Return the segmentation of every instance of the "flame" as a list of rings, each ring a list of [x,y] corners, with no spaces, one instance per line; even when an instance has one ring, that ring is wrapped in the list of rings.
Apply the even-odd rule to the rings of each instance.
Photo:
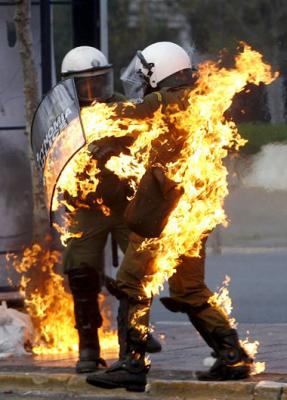
[[[31,287],[33,276],[31,278],[22,276],[21,283],[21,287],[26,299],[26,308],[33,322],[35,333],[33,348],[33,353],[39,355],[46,355],[72,353],[78,353],[78,335],[75,326],[72,295],[65,290],[64,278],[56,272],[56,267],[60,260],[60,253],[55,250],[49,250],[37,243],[24,250],[22,257],[13,254],[9,256],[14,268],[20,273],[33,272],[36,267],[38,276],[37,282],[41,281],[41,286],[37,288]],[[118,347],[117,336],[116,332],[111,329],[110,323],[111,319],[105,307],[105,294],[100,294],[99,299],[99,303],[103,318],[103,326],[99,331],[100,342],[103,352],[111,351],[116,352]]]
[[[92,142],[101,138],[113,136],[120,137],[128,135],[135,136],[136,134],[136,139],[131,149],[131,155],[121,155],[121,157],[112,157],[107,164],[108,168],[116,172],[120,178],[130,178],[130,186],[135,190],[145,170],[153,140],[169,129],[163,122],[161,110],[158,110],[153,117],[142,121],[139,120],[115,118],[114,108],[103,103],[97,103],[89,107],[84,107],[81,111],[81,115],[82,121],[85,131],[87,143],[71,160],[62,172],[57,184],[52,205],[52,210],[56,211],[63,207],[69,210],[69,214],[68,218],[64,213],[60,225],[54,223],[55,228],[61,233],[61,240],[64,245],[70,237],[79,237],[82,232],[73,232],[71,228],[73,224],[73,217],[75,212],[78,207],[88,207],[87,200],[89,194],[95,193],[98,183],[96,175],[99,171],[97,167],[97,162],[91,155],[88,150],[88,145]],[[109,215],[110,211],[105,205],[101,203],[101,199],[96,199],[95,204],[99,205],[104,215]],[[130,108],[135,106],[129,104]],[[48,168],[46,173],[50,174]],[[72,201],[67,200],[67,196]]]
[[[224,199],[228,193],[227,182],[227,170],[223,162],[230,148],[237,150],[247,142],[240,137],[235,123],[226,119],[224,113],[231,105],[234,95],[242,90],[247,82],[257,84],[261,82],[269,84],[279,75],[272,73],[270,66],[263,62],[262,55],[245,44],[241,44],[242,48],[235,60],[235,67],[231,69],[222,68],[214,62],[206,62],[199,66],[199,78],[195,88],[189,93],[188,106],[185,110],[178,110],[174,106],[166,109],[163,115],[161,108],[150,118],[140,119],[117,117],[116,108],[102,103],[98,103],[81,111],[81,117],[87,140],[86,146],[78,152],[61,174],[53,201],[53,210],[57,209],[59,205],[65,203],[62,198],[64,192],[76,199],[77,206],[82,206],[89,193],[95,192],[98,181],[94,177],[98,170],[96,161],[92,159],[87,149],[89,143],[102,138],[111,136],[120,137],[130,135],[136,139],[130,147],[130,154],[121,154],[117,157],[112,157],[107,164],[108,168],[113,171],[121,178],[129,178],[132,187],[136,188],[148,165],[150,154],[153,149],[153,141],[169,131],[170,122],[177,130],[185,132],[185,143],[176,161],[170,162],[166,165],[168,177],[177,183],[184,189],[184,193],[169,217],[167,224],[159,238],[145,240],[141,246],[152,250],[155,255],[153,269],[155,273],[143,282],[148,297],[158,293],[163,287],[163,283],[175,272],[180,256],[184,255],[193,257],[199,255],[201,242],[218,224],[227,224],[227,220],[223,207]],[[132,109],[135,105],[127,103],[125,107]],[[69,225],[64,228],[69,231]]]
[[[228,287],[230,283],[231,279],[229,276],[225,276],[225,278],[220,289],[211,296],[208,301],[212,306],[217,307],[222,311],[229,320],[231,327],[235,329],[237,328],[237,323],[234,317],[230,317],[233,309],[232,304],[232,300],[230,296]],[[239,342],[249,356],[254,359],[258,351],[260,343],[256,340],[257,341],[250,342],[248,337],[249,333],[247,331],[247,337]],[[258,374],[264,372],[266,368],[265,362],[255,362],[252,366],[252,374]]]
[[[132,326],[136,326],[139,333],[142,339],[145,340],[147,337],[148,333],[152,331],[150,327],[149,326],[148,327],[146,322],[149,314],[150,307],[149,305],[145,306],[140,305],[138,309],[133,313],[131,324]]]
[[[136,188],[147,167],[153,141],[169,131],[169,122],[179,130],[184,131],[187,137],[179,158],[174,162],[167,164],[168,177],[178,183],[184,189],[184,193],[171,215],[160,238],[145,240],[142,246],[155,249],[154,269],[155,273],[150,281],[145,282],[145,288],[148,296],[157,293],[163,286],[163,282],[174,274],[180,255],[198,256],[200,249],[200,241],[219,223],[227,224],[222,202],[228,193],[227,184],[227,171],[222,162],[231,147],[237,149],[246,142],[240,136],[234,123],[224,118],[224,112],[230,107],[234,95],[243,89],[247,82],[257,83],[262,82],[267,84],[273,81],[277,75],[271,73],[271,67],[263,62],[261,54],[244,45],[243,50],[236,58],[235,69],[220,68],[215,62],[204,62],[199,68],[199,78],[196,86],[189,94],[189,105],[186,110],[177,110],[173,107],[163,114],[160,109],[150,118],[136,119],[117,117],[115,108],[103,103],[99,103],[82,109],[81,116],[87,140],[86,146],[77,154],[63,171],[58,183],[57,190],[58,196],[54,196],[53,209],[56,210],[61,202],[59,194],[68,193],[80,203],[86,199],[89,193],[95,192],[97,182],[94,176],[97,172],[96,161],[92,159],[87,149],[88,144],[104,137],[114,136],[119,137],[131,135],[137,139],[130,147],[130,155],[122,154],[118,157],[112,157],[107,164],[108,168],[115,172],[120,178],[129,178],[131,186]],[[127,103],[125,107],[133,109],[134,105]]]
[[[109,207],[105,206],[104,201],[103,203],[103,199],[99,198],[98,200],[97,198],[97,202],[100,207],[100,208],[102,212],[105,216],[109,216],[111,215],[111,211]]]
[[[242,52],[237,56],[234,69],[220,68],[215,62],[206,62],[199,67],[199,78],[197,86],[190,92],[189,105],[186,110],[170,109],[170,114],[163,115],[160,108],[151,118],[142,119],[120,118],[116,116],[115,108],[102,103],[83,108],[81,116],[87,140],[86,146],[75,156],[62,173],[57,188],[57,194],[67,192],[78,199],[85,200],[88,194],[95,191],[98,182],[95,180],[96,164],[87,151],[88,144],[104,137],[114,136],[119,137],[131,135],[137,139],[131,146],[129,155],[122,154],[118,157],[112,157],[107,164],[108,168],[115,172],[120,178],[130,178],[130,185],[135,188],[147,167],[153,141],[169,130],[167,120],[186,133],[187,138],[178,160],[167,165],[169,178],[179,183],[185,192],[172,213],[164,230],[159,238],[144,241],[143,246],[155,249],[156,255],[154,262],[156,271],[151,281],[144,283],[149,296],[159,292],[165,280],[173,274],[181,255],[195,256],[199,254],[201,240],[219,223],[227,224],[223,204],[224,199],[228,193],[227,184],[227,171],[223,163],[229,148],[237,149],[246,142],[240,136],[234,123],[224,118],[224,112],[231,106],[233,96],[243,89],[247,82],[257,83],[262,82],[267,84],[276,78],[277,74],[272,74],[271,67],[263,62],[261,54],[244,45]],[[58,208],[60,196],[54,196],[53,210]],[[126,107],[136,107],[128,103]]]
[[[229,290],[228,287],[230,283],[231,279],[229,276],[225,276],[225,278],[220,289],[216,292],[209,298],[208,303],[212,305],[213,306],[218,307],[229,320],[231,327],[236,329],[237,325],[235,318],[230,318],[233,308],[232,304],[232,300],[229,294]]]
[[[247,82],[257,83],[262,82],[269,84],[275,77],[271,72],[270,66],[263,63],[261,55],[246,45],[243,51],[236,57],[236,68],[229,70],[222,68],[211,62],[204,63],[199,70],[199,79],[198,86],[191,92],[189,100],[190,107],[185,111],[180,111],[173,116],[173,120],[179,128],[188,132],[188,138],[178,160],[168,166],[168,177],[180,183],[184,189],[184,193],[175,209],[170,216],[167,224],[159,239],[146,240],[145,246],[156,249],[156,258],[154,262],[156,272],[151,281],[146,283],[146,291],[149,295],[153,293],[158,293],[158,288],[162,288],[163,282],[173,274],[181,255],[194,256],[199,256],[201,240],[219,223],[227,224],[223,205],[224,199],[228,193],[227,184],[227,172],[222,160],[227,156],[228,148],[238,148],[246,143],[240,136],[234,123],[225,119],[223,114],[230,106],[234,95],[243,89]]]

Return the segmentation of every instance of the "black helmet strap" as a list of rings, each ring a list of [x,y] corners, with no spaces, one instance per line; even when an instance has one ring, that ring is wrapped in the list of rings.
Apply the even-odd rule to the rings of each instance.
[[[138,50],[136,54],[137,54],[137,56],[140,60],[144,68],[146,68],[148,71],[147,76],[149,77],[151,76],[153,72],[152,69],[155,65],[154,63],[148,63],[144,56],[140,50]]]

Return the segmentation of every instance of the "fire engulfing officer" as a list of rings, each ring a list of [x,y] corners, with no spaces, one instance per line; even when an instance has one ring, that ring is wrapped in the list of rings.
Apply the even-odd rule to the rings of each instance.
[[[123,219],[123,213],[128,202],[126,197],[131,194],[128,182],[121,180],[113,173],[105,167],[105,154],[96,161],[100,171],[97,177],[99,181],[96,191],[91,197],[86,200],[86,207],[78,207],[76,212],[73,216],[73,223],[71,230],[83,233],[80,238],[74,237],[69,240],[64,253],[64,271],[67,275],[74,302],[74,311],[79,340],[79,359],[76,366],[77,373],[92,372],[97,370],[100,365],[106,366],[105,361],[100,356],[100,347],[98,331],[102,324],[102,319],[99,307],[99,294],[105,279],[104,270],[104,250],[109,233],[114,236],[122,251],[127,251],[129,231]],[[74,80],[80,107],[88,106],[95,102],[110,102],[125,101],[124,96],[114,93],[113,82],[113,68],[102,52],[95,48],[87,46],[81,46],[73,49],[67,53],[63,60],[61,70],[62,78],[73,78]],[[149,352],[161,351],[161,345],[150,335],[149,340]],[[95,206],[97,198],[101,198],[110,211],[110,215],[104,215],[99,205]],[[124,150],[126,144],[118,142],[117,146],[120,151]],[[67,198],[66,200],[72,203],[78,199]]]
[[[232,329],[228,320],[223,312],[208,302],[213,293],[209,290],[204,281],[205,247],[206,237],[202,243],[200,258],[182,256],[175,274],[169,279],[170,297],[161,298],[163,305],[171,311],[185,313],[212,351],[216,361],[209,371],[198,376],[202,380],[217,380],[240,379],[249,376],[252,361],[240,345],[236,330]],[[88,376],[87,381],[93,385],[108,388],[124,387],[129,390],[144,391],[148,369],[145,364],[146,336],[149,320],[149,312],[152,300],[144,291],[144,284],[153,274],[153,256],[150,251],[140,248],[145,235],[133,233],[130,237],[130,242],[117,275],[117,285],[124,295],[121,300],[119,319],[127,319],[126,343],[127,349],[125,357],[103,372]],[[141,93],[145,96],[133,106],[118,108],[119,115],[138,118],[150,116],[161,106],[163,114],[172,103],[184,111],[188,104],[188,96],[195,80],[189,55],[179,46],[170,42],[158,42],[149,46],[142,51],[138,51],[135,58],[123,75],[126,84],[136,97]],[[160,185],[169,187],[171,182],[164,178],[163,171],[158,165],[164,166],[167,162],[175,161],[183,144],[183,138],[175,126],[170,123],[167,141],[160,137],[154,141],[152,148],[156,150],[150,155],[149,161],[151,168],[145,179],[146,183],[149,179],[157,179]],[[154,214],[148,221],[143,221],[146,226],[138,227],[137,233],[146,231],[157,218]],[[149,197],[153,195],[143,190],[141,195]],[[146,327],[144,330],[138,329],[138,325]],[[150,201],[159,201],[150,197]],[[139,189],[135,198],[139,196]],[[137,325],[133,324],[136,319]]]

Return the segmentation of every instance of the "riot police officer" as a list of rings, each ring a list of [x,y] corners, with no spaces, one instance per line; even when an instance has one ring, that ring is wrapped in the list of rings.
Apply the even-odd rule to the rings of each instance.
[[[209,371],[200,375],[198,379],[207,380],[217,380],[240,379],[249,376],[253,361],[240,345],[237,333],[231,326],[224,313],[208,301],[213,294],[204,283],[205,248],[206,237],[202,243],[200,258],[182,256],[176,272],[169,280],[170,292],[170,297],[161,299],[164,306],[173,312],[184,312],[208,345],[212,348],[216,361]],[[152,298],[145,293],[144,284],[153,273],[152,268],[152,261],[153,255],[148,250],[140,248],[144,238],[134,232],[130,237],[130,242],[123,261],[117,275],[117,284],[126,296],[128,327],[126,338],[127,356],[102,373],[89,376],[87,380],[92,385],[109,388],[123,387],[129,390],[143,391],[146,383],[146,375],[148,371],[145,361],[147,330],[138,329],[134,322],[136,315],[142,315],[137,320],[141,326],[148,328],[149,314]],[[149,46],[142,51],[137,52],[136,56],[123,75],[124,82],[131,97],[142,98],[130,107],[118,107],[118,115],[139,118],[151,116],[160,106],[165,114],[169,106],[173,104],[177,105],[176,109],[186,109],[188,105],[188,96],[194,83],[194,75],[190,58],[186,52],[179,46],[170,42],[158,42]],[[164,140],[154,141],[152,148],[156,150],[150,155],[150,165],[164,164],[176,160],[182,147],[182,138],[175,127],[171,124]]]
[[[121,180],[105,167],[105,157],[98,158],[97,166],[101,169],[97,177],[99,181],[98,187],[92,197],[103,199],[105,205],[109,207],[110,215],[104,215],[100,206],[95,202],[86,200],[86,207],[79,207],[73,217],[73,223],[71,230],[79,231],[83,233],[80,238],[74,237],[69,240],[63,256],[64,271],[67,275],[70,288],[74,302],[74,311],[79,340],[79,359],[76,366],[77,373],[91,372],[97,370],[100,365],[106,366],[105,362],[100,356],[100,347],[98,331],[102,324],[102,320],[98,299],[104,279],[104,250],[109,233],[113,234],[122,251],[125,252],[128,245],[129,231],[123,219],[123,213],[128,201],[127,197],[130,193],[128,182]],[[107,103],[125,100],[124,96],[114,93],[113,80],[113,68],[103,53],[98,49],[88,46],[81,46],[73,49],[66,54],[62,62],[61,71],[62,78],[73,78],[74,80],[79,102],[81,108],[90,105],[94,102],[103,102]],[[161,346],[154,338],[150,337],[150,351],[160,351]],[[125,148],[124,142],[121,148]]]

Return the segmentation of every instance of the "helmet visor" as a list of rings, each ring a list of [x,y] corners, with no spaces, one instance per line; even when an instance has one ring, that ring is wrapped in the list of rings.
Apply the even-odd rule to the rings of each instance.
[[[126,97],[129,99],[142,99],[144,96],[148,85],[147,84],[142,73],[139,70],[139,66],[140,66],[137,54],[132,60],[129,65],[125,68],[120,77]]]
[[[113,69],[106,69],[102,71],[98,70],[94,72],[84,73],[74,76],[74,79],[78,97],[81,104],[89,104],[95,101],[105,101],[109,99],[113,96],[114,91],[113,76]]]

